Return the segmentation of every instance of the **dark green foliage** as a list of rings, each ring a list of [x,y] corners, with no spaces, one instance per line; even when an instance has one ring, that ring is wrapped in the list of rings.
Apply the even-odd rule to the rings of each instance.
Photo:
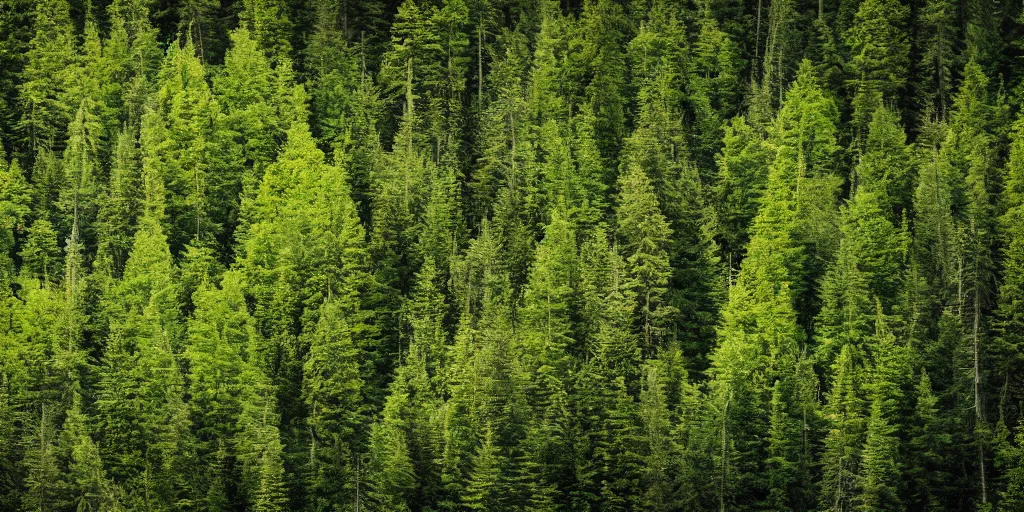
[[[1022,7],[1007,0],[570,0],[103,0],[0,0],[0,510],[24,511],[678,511],[1019,511],[1024,501],[1024,161]]]

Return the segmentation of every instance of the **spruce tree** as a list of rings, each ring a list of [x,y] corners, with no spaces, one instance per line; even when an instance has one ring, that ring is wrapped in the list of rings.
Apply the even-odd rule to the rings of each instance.
[[[351,502],[355,492],[356,478],[353,457],[360,452],[360,420],[363,416],[360,392],[363,384],[359,375],[359,352],[353,341],[349,326],[338,303],[330,300],[321,309],[316,330],[312,337],[307,358],[303,365],[303,398],[309,411],[309,482],[310,502],[329,507],[338,507]]]
[[[848,63],[849,87],[853,92],[852,98],[854,135],[861,142],[864,138],[864,130],[873,112],[887,101],[893,101],[907,83],[910,46],[904,33],[910,8],[895,0],[867,0],[860,4],[854,18],[854,23],[844,36],[852,57]]]
[[[767,169],[774,155],[767,145],[763,134],[742,116],[736,116],[724,126],[722,151],[717,156],[718,175],[713,188],[713,194],[719,226],[722,250],[730,270],[738,268],[748,242],[750,225],[757,212],[760,197],[767,186]]]
[[[1002,214],[997,225],[997,234],[1002,244],[1003,279],[999,286],[995,320],[994,325],[997,336],[992,350],[1000,363],[996,370],[996,375],[1002,375],[1004,379],[1014,373],[1011,369],[1019,365],[1021,355],[1020,347],[1024,346],[1024,338],[1021,334],[1024,323],[1024,314],[1019,306],[1024,295],[1024,280],[1021,276],[1024,266],[1024,165],[1024,136],[1024,124],[1018,119],[1012,135],[1009,158],[1004,171],[1004,188],[1002,194]],[[1019,382],[1010,386],[1016,397],[1021,395]]]
[[[118,506],[118,492],[107,479],[98,448],[92,437],[88,418],[82,409],[81,397],[76,395],[71,408],[68,412],[61,430],[58,448],[62,457],[66,457],[67,468],[61,479],[67,490],[67,501],[61,506],[78,510],[116,510]]]
[[[19,101],[22,111],[22,117],[18,124],[26,149],[30,154],[42,147],[59,147],[68,122],[72,119],[74,110],[77,106],[69,95],[77,52],[76,37],[68,0],[47,0],[36,3],[32,25],[34,33],[26,54],[26,62],[21,78],[23,84],[19,89]]]
[[[400,376],[391,388],[391,393],[386,401],[380,420],[372,427],[369,438],[369,446],[370,458],[367,470],[367,500],[380,509],[400,511],[409,510],[408,499],[417,482],[407,442],[402,409],[408,407],[409,395],[401,388],[402,384]]]
[[[674,308],[664,302],[671,269],[669,265],[668,244],[672,231],[661,210],[650,179],[639,165],[634,163],[620,176],[619,183],[620,194],[616,213],[617,227],[616,233],[629,268],[630,279],[637,295],[636,324],[642,336],[644,350],[653,350],[663,337],[668,315],[674,313]]]
[[[922,372],[920,379],[915,388],[916,400],[909,444],[910,461],[907,472],[911,479],[911,493],[914,504],[926,507],[938,507],[950,477],[943,460],[948,452],[953,441],[952,437],[946,430],[943,419],[939,413],[938,405],[939,401],[932,388],[931,380],[926,372]]]
[[[469,510],[498,510],[501,497],[501,468],[502,458],[494,444],[492,431],[488,428],[478,446],[472,461],[472,468],[467,481],[462,499],[463,506]]]
[[[289,9],[285,3],[279,0],[242,0],[243,9],[239,14],[239,23],[251,31],[261,50],[265,51],[273,63],[283,63],[288,59],[291,51],[291,33],[292,27],[289,17]]]
[[[895,429],[889,422],[881,399],[876,399],[871,406],[871,413],[867,423],[865,444],[861,456],[859,480],[855,498],[854,510],[901,510],[898,485],[900,469],[897,459],[899,455],[899,440],[895,433]]]
[[[841,511],[852,510],[857,482],[864,429],[864,418],[863,405],[857,380],[858,369],[854,360],[855,348],[849,344],[843,346],[834,366],[832,383],[824,410],[827,429],[822,456],[822,478],[819,505],[822,509]],[[876,424],[876,430],[882,426]]]
[[[170,223],[168,235],[174,252],[180,252],[186,243],[215,247],[226,242],[223,236],[231,232],[232,225],[226,222],[237,214],[237,194],[240,178],[233,150],[222,129],[220,108],[206,81],[206,71],[202,62],[195,54],[195,47],[190,39],[182,44],[172,44],[160,69],[153,107],[143,116],[140,140],[144,172],[157,174],[165,182],[168,219],[160,219]]]

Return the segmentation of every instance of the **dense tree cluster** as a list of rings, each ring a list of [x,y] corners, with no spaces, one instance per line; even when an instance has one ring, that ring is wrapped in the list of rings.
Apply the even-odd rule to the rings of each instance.
[[[1008,0],[222,0],[0,0],[0,510],[377,511],[1024,511],[1024,44],[1024,6]]]

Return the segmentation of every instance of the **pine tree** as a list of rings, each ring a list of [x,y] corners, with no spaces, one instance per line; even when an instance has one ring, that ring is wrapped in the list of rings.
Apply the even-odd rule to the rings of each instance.
[[[859,481],[855,499],[855,510],[875,511],[882,510],[901,510],[898,485],[900,469],[897,459],[899,455],[899,440],[896,436],[895,428],[889,423],[882,400],[878,398],[873,402],[866,429],[866,440],[861,456]]]
[[[855,348],[848,344],[843,346],[833,370],[833,380],[824,411],[824,417],[828,426],[822,457],[822,478],[819,505],[822,509],[837,511],[852,510],[853,499],[857,482],[864,429],[863,407],[857,384],[857,368],[854,361]],[[876,425],[876,439],[880,425]]]
[[[923,507],[938,507],[950,475],[945,469],[943,460],[953,442],[952,437],[945,429],[943,418],[939,415],[938,398],[933,392],[931,380],[926,372],[922,372],[921,378],[916,386],[916,402],[914,412],[914,424],[910,427],[911,437],[908,444],[911,458],[907,471],[911,478],[913,502]]]
[[[319,322],[311,340],[307,358],[303,365],[303,398],[309,411],[310,441],[309,479],[310,501],[325,506],[340,506],[353,500],[355,481],[352,457],[360,451],[359,424],[363,416],[360,393],[363,383],[360,378],[359,351],[353,340],[342,309],[336,301],[329,301],[321,308]]]
[[[581,338],[588,343],[586,353],[593,354],[602,372],[606,372],[613,379],[622,377],[629,390],[637,390],[641,357],[640,340],[634,328],[634,315],[637,297],[630,278],[627,264],[615,245],[610,244],[603,229],[598,226],[581,251],[581,274],[580,293],[582,297],[581,314],[584,318],[583,332],[587,334]]]
[[[756,100],[770,107],[780,108],[783,102],[784,94],[793,78],[793,74],[799,57],[800,31],[800,15],[794,0],[781,0],[769,4],[766,22],[762,69],[759,79],[759,95],[764,97]],[[761,47],[759,32],[756,44],[755,57]],[[761,9],[759,4],[758,15],[760,21]]]
[[[858,140],[863,141],[865,128],[873,112],[887,101],[893,101],[906,85],[910,46],[905,35],[905,28],[910,9],[895,0],[868,0],[861,3],[854,18],[854,23],[844,36],[851,53],[849,64],[849,86],[853,93],[851,104],[853,108],[853,127]]]
[[[599,500],[606,509],[615,511],[628,510],[642,506],[641,501],[644,495],[642,481],[644,468],[642,455],[643,445],[642,428],[637,412],[637,405],[632,396],[628,394],[624,379],[618,377],[606,392],[608,409],[600,426],[601,430],[594,449],[594,456],[597,460],[598,465],[596,478],[600,484],[599,491]]]
[[[91,242],[92,238],[93,224],[97,209],[96,198],[98,191],[97,177],[100,146],[100,134],[102,127],[92,120],[86,110],[86,102],[83,100],[73,121],[68,127],[68,139],[63,158],[65,180],[61,190],[58,204],[64,219],[63,232],[68,233],[77,230],[86,241]]]
[[[60,470],[57,459],[56,430],[53,417],[55,405],[44,401],[38,404],[38,412],[32,411],[30,423],[25,430],[24,447],[25,455],[21,462],[25,473],[24,486],[21,496],[21,506],[27,510],[43,510],[58,506],[61,491],[60,478]]]
[[[365,57],[365,49],[348,41],[341,25],[341,6],[328,3],[316,3],[314,25],[303,59],[307,72],[311,103],[312,125],[315,133],[327,141],[334,141],[343,135],[354,113],[364,106],[359,95],[354,93],[366,79],[365,70],[361,69],[361,58]]]
[[[140,140],[144,173],[157,173],[165,183],[167,198],[167,214],[172,225],[168,233],[173,252],[180,252],[186,243],[211,246],[226,242],[223,237],[233,228],[223,222],[235,216],[240,177],[232,148],[221,127],[220,108],[207,83],[205,69],[190,40],[181,45],[172,44],[160,69],[154,107],[143,116]]]
[[[470,510],[498,510],[501,497],[501,471],[502,457],[493,442],[493,432],[488,428],[478,446],[472,461],[472,468],[469,474],[462,500],[463,506]]]
[[[26,54],[26,62],[21,78],[23,83],[19,90],[19,100],[23,114],[18,127],[24,138],[26,150],[33,154],[38,148],[58,146],[63,139],[64,130],[73,117],[75,103],[69,96],[77,51],[75,34],[68,0],[47,0],[36,3],[33,24],[34,34]]]
[[[371,429],[369,440],[370,461],[367,470],[368,500],[378,509],[399,511],[410,510],[408,499],[417,482],[406,438],[405,423],[402,417],[404,408],[409,406],[409,397],[407,392],[401,388],[402,384],[400,376],[393,383],[390,394],[383,409],[381,418]]]
[[[0,283],[11,283],[18,272],[13,259],[17,233],[25,229],[25,223],[31,211],[30,204],[31,198],[28,184],[22,171],[16,160],[7,163],[4,158],[0,158],[0,227],[2,231],[0,235]]]
[[[219,289],[208,282],[203,283],[193,296],[194,312],[188,323],[188,344],[184,352],[188,364],[189,405],[193,428],[197,435],[197,453],[202,463],[212,466],[222,441],[235,435],[235,425],[241,408],[240,399],[244,364],[242,356],[247,350],[252,327],[245,306],[239,274],[229,272],[223,278]]]
[[[916,218],[914,225],[914,262],[926,275],[928,291],[937,298],[948,297],[954,286],[955,266],[955,256],[959,249],[957,229],[953,222],[954,174],[948,160],[941,155],[938,147],[932,146],[923,151],[921,167],[918,173],[918,183],[915,191],[914,210]]]
[[[529,106],[525,99],[526,84],[523,79],[528,64],[527,41],[521,33],[513,32],[505,39],[503,58],[495,62],[490,77],[495,97],[486,109],[482,117],[483,128],[479,144],[481,155],[469,186],[473,192],[470,208],[471,223],[475,224],[492,213],[493,225],[503,244],[514,294],[519,295],[527,279],[535,239],[539,238],[537,230],[541,220],[538,167],[536,163],[535,139],[529,119]]]
[[[254,509],[274,512],[288,509],[287,486],[290,480],[284,476],[284,451],[278,426],[279,419],[274,388],[261,368],[257,366],[254,341],[257,336],[250,336],[245,353],[248,354],[239,379],[247,384],[241,388],[238,430],[233,439],[238,459],[242,464],[239,486]]]
[[[766,144],[764,135],[755,127],[748,123],[744,116],[736,116],[724,126],[723,147],[717,158],[718,175],[713,188],[714,201],[717,211],[723,253],[727,255],[730,269],[737,268],[745,251],[745,247],[749,240],[749,228],[757,212],[759,200],[767,185],[767,170],[774,155]]]
[[[1013,373],[1012,368],[1018,367],[1021,355],[1020,347],[1024,346],[1024,338],[1021,334],[1024,323],[1024,314],[1019,306],[1024,295],[1024,280],[1021,275],[1024,264],[1024,191],[1024,124],[1018,119],[1012,135],[1009,158],[1004,171],[1004,188],[1002,194],[1003,213],[999,219],[997,235],[1002,243],[1003,279],[999,286],[995,321],[994,325],[997,336],[992,350],[996,361],[1000,361],[995,371],[1004,379]],[[1020,396],[1020,383],[1013,383],[1009,389],[1016,396]]]
[[[770,403],[769,431],[767,468],[768,474],[768,496],[765,504],[775,510],[791,510],[791,502],[789,485],[794,479],[796,472],[796,461],[794,457],[793,430],[796,426],[786,411],[786,404],[782,393],[781,382],[777,380],[772,387],[772,395]]]
[[[701,134],[692,145],[698,165],[702,168],[709,167],[713,162],[712,158],[722,142],[722,129],[726,120],[732,118],[738,111],[741,67],[740,53],[736,43],[727,32],[721,29],[711,10],[711,2],[706,2],[703,7],[698,22],[699,31],[692,48],[693,56],[687,75],[687,86],[689,90],[690,102],[697,118],[696,126]]]
[[[556,209],[552,214],[552,220],[545,230],[545,238],[537,246],[533,269],[524,296],[521,314],[523,327],[524,363],[530,371],[551,372],[556,379],[566,379],[571,362],[570,355],[578,351],[573,337],[574,287],[578,279],[578,269],[575,233],[562,212]]]
[[[288,510],[284,484],[285,480],[285,471],[282,461],[283,448],[276,437],[271,436],[266,444],[260,457],[258,469],[259,475],[259,484],[253,500],[253,510],[260,512],[277,512]]]
[[[958,33],[953,27],[956,10],[953,2],[946,0],[928,0],[916,18],[918,30],[925,36],[914,40],[920,45],[915,54],[920,56],[922,65],[919,78],[914,85],[917,107],[923,116],[928,116],[940,121],[948,120],[948,111],[950,106],[953,86],[952,69],[956,58],[955,47],[958,42]]]
[[[649,361],[643,371],[644,377],[638,410],[645,434],[643,483],[646,490],[642,499],[643,507],[648,510],[670,510],[674,508],[675,499],[671,476],[679,470],[677,464],[678,457],[671,433],[672,427],[665,378],[659,361]]]
[[[636,323],[642,335],[645,350],[653,350],[662,338],[668,315],[674,314],[674,309],[664,303],[671,269],[669,265],[668,242],[672,232],[660,208],[650,179],[638,164],[632,164],[619,179],[620,196],[616,213],[617,223],[617,239],[621,241],[623,252],[629,267],[629,274],[638,299],[636,314]]]
[[[123,270],[130,250],[136,222],[143,206],[135,193],[142,185],[136,135],[128,131],[122,131],[116,136],[108,185],[99,194],[97,201],[99,205],[96,224],[97,251],[96,266],[107,265],[99,269],[108,272],[112,276],[119,276]]]
[[[177,284],[167,238],[159,221],[163,214],[163,188],[159,176],[149,173],[146,180],[146,210],[135,238],[122,281],[112,290],[109,339],[100,374],[100,395],[97,405],[104,434],[101,453],[110,464],[112,476],[132,489],[131,502],[146,498],[166,506],[189,497],[192,476],[188,470],[193,441],[187,406],[184,401],[184,381],[177,359],[181,341]]]
[[[903,214],[909,212],[912,205],[912,178],[912,155],[906,143],[906,135],[900,123],[898,114],[889,108],[881,107],[873,113],[867,133],[864,150],[855,169],[855,186],[860,190],[871,190],[878,199],[879,206],[892,224],[899,227]]]
[[[804,314],[814,308],[808,305],[814,301],[810,290],[824,272],[827,262],[831,261],[838,249],[834,231],[823,227],[838,224],[836,202],[841,181],[837,161],[841,155],[837,140],[837,110],[833,99],[826,94],[809,61],[805,60],[800,64],[795,81],[787,92],[784,104],[777,117],[770,133],[769,141],[777,150],[769,172],[769,188],[763,197],[763,204],[783,200],[793,217],[786,217],[785,224],[793,243],[792,254],[785,256],[786,264],[792,275],[792,288],[796,295],[795,307]],[[773,181],[771,172],[778,172],[778,177]]]
[[[959,207],[962,217],[957,219],[963,237],[961,269],[956,281],[957,295],[954,303],[968,328],[967,335],[971,345],[973,374],[973,427],[978,458],[978,485],[982,504],[987,502],[986,462],[987,426],[983,396],[984,376],[989,369],[984,366],[984,339],[988,333],[982,317],[992,294],[993,249],[995,241],[995,197],[999,187],[997,134],[998,124],[1005,116],[1005,109],[993,100],[987,89],[989,80],[978,63],[972,60],[965,67],[963,81],[954,99],[949,134],[943,149],[951,165],[956,185],[953,204]]]
[[[91,436],[87,417],[82,410],[81,397],[76,395],[73,404],[66,417],[60,435],[58,450],[63,457],[67,457],[67,469],[61,480],[68,490],[67,496],[70,500],[62,505],[69,508],[92,510],[109,510],[118,508],[116,493],[107,479],[98,448]]]
[[[289,10],[285,3],[279,0],[243,0],[243,8],[239,15],[239,24],[249,29],[262,51],[266,52],[272,62],[280,64],[287,60],[291,51],[291,37],[292,25],[289,19]]]
[[[16,132],[15,124],[19,114],[17,109],[20,92],[18,78],[26,62],[26,54],[33,31],[33,3],[27,0],[7,1],[8,7],[0,18],[0,30],[5,36],[0,42],[0,55],[4,55],[0,61],[0,112],[0,139],[7,141],[9,150],[13,153],[16,149],[11,145]]]
[[[606,165],[615,163],[619,149],[619,140],[625,134],[626,118],[625,106],[627,100],[625,92],[626,66],[621,43],[625,37],[625,18],[619,5],[609,0],[589,0],[585,4],[573,38],[569,44],[573,50],[570,66],[582,70],[586,78],[578,83],[584,87],[581,92],[588,109],[595,114],[595,138]]]
[[[248,30],[240,27],[231,33],[231,45],[225,56],[224,72],[214,77],[213,90],[224,117],[222,121],[225,130],[230,130],[232,136],[237,138],[242,161],[252,168],[252,175],[245,177],[253,187],[260,177],[265,167],[274,159],[276,151],[292,121],[286,114],[292,97],[293,78],[289,60],[285,60],[272,67],[270,60]]]
[[[1000,457],[1005,461],[1006,487],[1000,496],[1000,500],[997,511],[1011,511],[1024,505],[1024,448],[1024,428],[1018,427],[1014,442]]]
[[[19,254],[23,261],[23,271],[33,278],[37,278],[43,281],[49,281],[56,278],[60,263],[57,242],[57,234],[54,230],[52,225],[48,220],[37,219],[27,229],[27,238]]]
[[[681,101],[673,83],[679,79],[678,58],[671,51],[672,33],[680,29],[670,27],[665,30],[669,35],[656,35],[650,43],[654,46],[665,45],[669,47],[649,77],[642,77],[639,94],[640,110],[635,131],[625,142],[621,156],[623,175],[630,167],[640,166],[653,182],[657,197],[673,235],[666,246],[672,271],[666,301],[678,314],[671,322],[663,322],[660,327],[677,339],[687,339],[686,353],[700,359],[706,352],[714,333],[706,325],[716,316],[721,284],[712,236],[710,213],[704,202],[703,178],[699,171],[702,166],[691,161],[681,121],[683,117]],[[705,152],[710,155],[715,149],[707,148]],[[637,52],[647,52],[648,48],[642,48]]]
[[[432,127],[429,123],[438,119],[428,118],[432,100],[440,99],[440,91],[436,89],[440,84],[444,70],[442,66],[445,60],[440,37],[441,33],[435,25],[435,7],[415,0],[406,0],[399,5],[392,27],[392,49],[383,56],[382,73],[382,81],[388,92],[387,97],[396,104],[403,103],[403,93],[412,95],[421,99],[414,109],[425,114],[421,116],[423,131],[417,130],[421,136],[424,130],[432,135],[431,130],[441,127]],[[405,92],[408,82],[414,82],[416,87],[413,91]]]

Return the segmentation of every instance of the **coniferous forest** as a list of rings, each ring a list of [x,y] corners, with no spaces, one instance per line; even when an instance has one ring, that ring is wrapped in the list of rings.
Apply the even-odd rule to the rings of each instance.
[[[0,0],[0,511],[95,511],[1024,511],[1024,4],[1005,0]]]

